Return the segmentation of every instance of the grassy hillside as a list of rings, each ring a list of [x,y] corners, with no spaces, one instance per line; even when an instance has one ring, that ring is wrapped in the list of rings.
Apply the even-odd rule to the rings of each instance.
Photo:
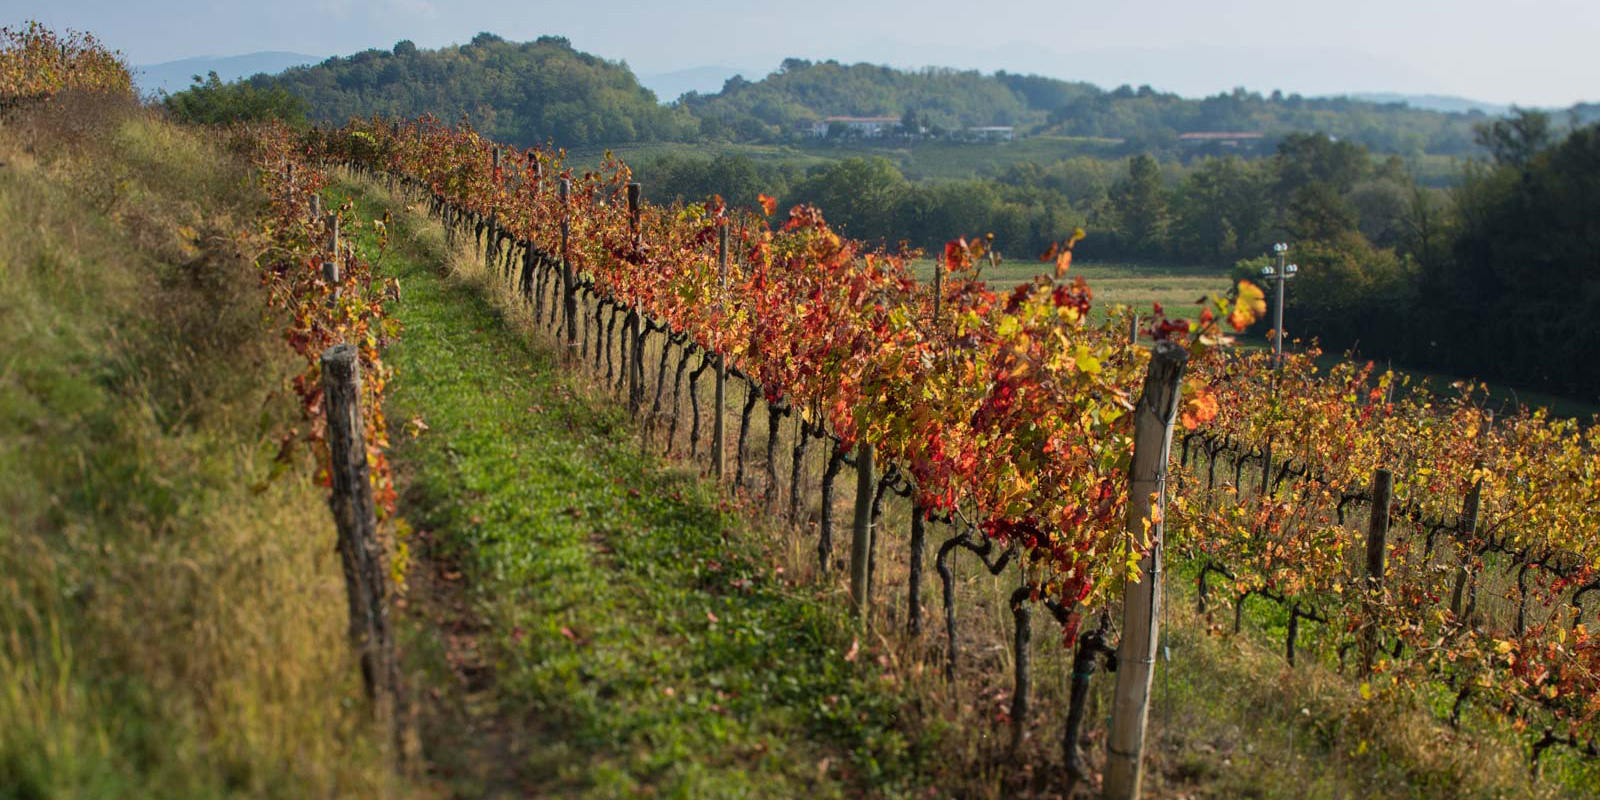
[[[382,797],[395,794],[389,761],[358,713],[359,679],[345,638],[346,606],[326,500],[299,464],[274,479],[277,438],[295,421],[295,402],[282,384],[291,371],[278,321],[265,318],[253,259],[261,200],[249,175],[203,133],[175,128],[122,101],[61,96],[0,126],[0,335],[0,798]]]

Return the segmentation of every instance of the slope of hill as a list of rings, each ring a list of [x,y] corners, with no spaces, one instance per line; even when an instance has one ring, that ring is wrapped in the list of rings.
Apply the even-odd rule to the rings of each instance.
[[[551,139],[564,146],[625,142],[692,139],[698,130],[695,121],[683,110],[660,106],[624,65],[574,50],[565,38],[546,36],[532,42],[514,43],[483,32],[464,45],[422,51],[409,41],[398,42],[391,51],[369,50],[346,57],[334,57],[314,66],[293,68],[277,76],[257,75],[249,81],[259,88],[281,87],[306,100],[311,119],[325,123],[340,123],[352,116],[379,114],[405,118],[429,113],[452,122],[465,118],[487,135],[516,144],[531,145]]]
[[[322,57],[290,52],[268,51],[233,56],[217,57],[199,57],[133,67],[135,83],[141,93],[154,94],[161,92],[174,93],[187,88],[195,76],[203,77],[214,70],[222,81],[232,81],[260,74],[276,74],[293,67],[318,63]]]

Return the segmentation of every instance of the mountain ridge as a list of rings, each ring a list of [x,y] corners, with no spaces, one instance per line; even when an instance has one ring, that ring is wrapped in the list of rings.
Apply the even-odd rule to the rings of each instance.
[[[200,56],[132,67],[135,84],[143,94],[156,94],[163,91],[170,94],[187,88],[194,76],[204,77],[214,70],[222,81],[233,81],[261,74],[276,75],[292,67],[314,64],[323,61],[325,57],[287,51],[259,51],[251,53],[223,56]]]

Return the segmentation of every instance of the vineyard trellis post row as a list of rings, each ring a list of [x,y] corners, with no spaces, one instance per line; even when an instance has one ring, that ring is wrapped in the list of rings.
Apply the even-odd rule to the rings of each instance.
[[[1139,581],[1126,584],[1123,631],[1118,656],[1119,665],[1104,778],[1104,795],[1107,800],[1133,800],[1139,796],[1142,777],[1142,754],[1159,627],[1164,539],[1163,515],[1171,440],[1181,392],[1180,383],[1188,361],[1188,352],[1176,342],[1164,341],[1155,344],[1141,395],[1134,411],[1134,452],[1130,466],[1126,533],[1136,541],[1148,539],[1148,550],[1139,563]]]
[[[350,637],[359,657],[365,692],[376,716],[385,724],[393,720],[393,701],[397,678],[387,612],[387,581],[380,542],[361,409],[361,381],[357,348],[346,343],[328,348],[321,356],[322,376],[332,490],[330,505],[338,532],[337,548],[340,553],[347,591]]]
[[[719,352],[715,356],[716,362],[714,400],[712,456],[714,475],[720,484],[726,470],[725,435],[725,410],[727,367],[724,355]],[[727,274],[728,270],[728,228],[726,223],[719,227],[718,248],[718,301],[717,308],[719,316],[726,311]]]

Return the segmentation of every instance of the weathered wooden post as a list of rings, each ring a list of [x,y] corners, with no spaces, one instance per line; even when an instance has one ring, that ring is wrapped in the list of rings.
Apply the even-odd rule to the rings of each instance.
[[[1367,617],[1366,628],[1361,638],[1364,673],[1370,672],[1375,655],[1377,634],[1376,615],[1382,596],[1386,565],[1387,535],[1390,519],[1390,508],[1392,496],[1392,473],[1389,469],[1377,468],[1373,472],[1372,491],[1372,504],[1366,543],[1366,560]]]
[[[314,222],[321,219],[323,215],[321,198],[320,194],[314,193],[309,197],[310,213],[310,219]]]
[[[642,403],[643,385],[643,354],[644,338],[643,327],[639,309],[630,303],[625,320],[624,329],[630,337],[631,360],[625,360],[621,367],[627,372],[628,404],[630,415],[637,416]],[[635,259],[639,259],[642,251],[640,217],[641,184],[631,181],[626,187],[632,250]]]
[[[912,517],[910,535],[910,557],[908,581],[907,614],[907,628],[910,635],[919,637],[921,630],[921,588],[926,546],[925,542],[927,509],[923,505],[919,494],[914,485],[912,499]],[[936,261],[935,266],[930,330],[933,336],[938,337],[938,327],[942,306],[944,264]]]
[[[1462,615],[1462,600],[1464,590],[1471,576],[1470,567],[1466,559],[1466,553],[1475,551],[1476,545],[1475,541],[1480,514],[1482,483],[1481,472],[1485,463],[1483,447],[1493,422],[1493,412],[1487,412],[1482,428],[1479,432],[1479,451],[1474,463],[1474,482],[1464,501],[1458,525],[1459,547],[1463,553],[1456,569],[1450,603],[1451,614],[1459,619]]]
[[[484,261],[486,269],[493,270],[495,259],[499,252],[500,246],[500,226],[498,222],[498,212],[497,208],[492,207],[485,227],[484,246]],[[497,145],[491,145],[491,181],[497,188],[501,181],[501,151]]]
[[[1129,496],[1125,530],[1138,541],[1148,538],[1148,550],[1140,562],[1140,579],[1125,588],[1123,632],[1118,657],[1119,664],[1104,780],[1104,795],[1107,800],[1131,800],[1139,796],[1142,779],[1142,755],[1156,648],[1159,636],[1164,540],[1164,499],[1171,441],[1181,390],[1179,385],[1187,364],[1188,352],[1176,343],[1165,341],[1155,344],[1140,400],[1135,408],[1134,452],[1129,475]]]
[[[332,490],[330,505],[338,531],[338,543],[346,584],[350,619],[349,634],[359,656],[366,695],[380,719],[392,719],[396,674],[387,610],[387,578],[377,524],[361,407],[361,379],[356,347],[341,343],[322,353],[321,362]]]
[[[341,292],[340,286],[341,276],[339,263],[340,251],[340,225],[338,213],[333,213],[328,216],[327,228],[329,233],[326,258],[323,263],[323,276],[325,281],[330,288],[329,301],[330,306],[336,306],[340,298]]]
[[[869,572],[872,544],[872,508],[876,484],[874,464],[874,449],[865,436],[864,425],[858,424],[858,442],[856,459],[857,479],[851,551],[851,584],[852,616],[863,619],[869,611]]]
[[[570,178],[562,177],[559,184],[559,194],[562,210],[560,230],[560,254],[563,291],[563,313],[565,317],[567,346],[569,358],[574,357],[578,346],[577,321],[577,287],[573,268],[569,257],[570,243]]]
[[[719,483],[724,476],[726,468],[725,437],[725,402],[727,370],[724,353],[719,352],[714,354],[716,365],[713,412],[713,435],[712,450],[713,472]],[[728,270],[728,228],[724,223],[719,229],[718,249],[719,271],[719,280],[718,310],[720,315],[726,311],[727,274]]]
[[[1381,590],[1386,566],[1386,536],[1389,523],[1392,494],[1392,473],[1389,469],[1377,468],[1373,472],[1372,503],[1366,546],[1366,567],[1368,588],[1372,591]]]

